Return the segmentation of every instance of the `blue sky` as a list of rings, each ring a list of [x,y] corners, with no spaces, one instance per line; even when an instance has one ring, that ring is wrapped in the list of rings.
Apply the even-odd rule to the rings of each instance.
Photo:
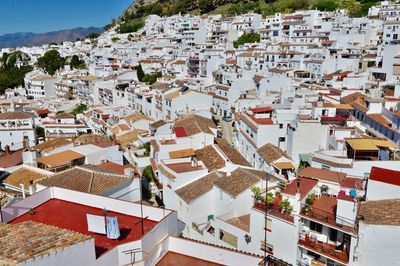
[[[79,27],[89,27],[91,26],[100,27],[110,22],[112,18],[118,17],[122,12],[134,0],[0,0],[0,8],[1,12],[0,19],[0,35],[7,33],[22,32],[33,32],[37,33]]]

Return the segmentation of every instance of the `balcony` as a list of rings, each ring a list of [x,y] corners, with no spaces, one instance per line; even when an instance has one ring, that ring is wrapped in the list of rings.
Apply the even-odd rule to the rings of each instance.
[[[304,206],[299,215],[303,218],[317,222],[326,226],[343,232],[352,234],[356,233],[354,225],[347,219],[336,214],[337,204],[337,198],[323,195],[319,197],[313,197],[312,204]]]
[[[313,239],[311,239],[309,234],[304,235],[300,234],[298,245],[306,249],[335,261],[343,264],[347,264],[349,261],[349,255],[346,249],[343,249],[345,248],[339,249],[334,245],[329,244],[320,242],[320,241]]]
[[[276,199],[272,204],[267,204],[267,215],[270,215],[275,217],[289,222],[294,223],[294,217],[292,214],[285,212],[282,211],[279,205],[280,200]],[[253,207],[254,208],[260,211],[265,212],[265,203],[261,201],[257,202],[256,202]],[[267,228],[264,229],[268,230]]]

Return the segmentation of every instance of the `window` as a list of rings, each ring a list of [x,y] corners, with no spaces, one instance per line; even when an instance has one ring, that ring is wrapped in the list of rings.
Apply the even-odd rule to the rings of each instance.
[[[330,166],[328,166],[323,164],[322,163],[321,168],[326,170],[330,170]]]
[[[283,124],[279,124],[279,128],[282,129],[283,128]]]
[[[310,230],[321,233],[322,231],[322,225],[318,223],[311,221],[310,222]]]
[[[338,234],[337,230],[330,228],[329,231],[329,240],[335,242],[337,241],[337,232]]]

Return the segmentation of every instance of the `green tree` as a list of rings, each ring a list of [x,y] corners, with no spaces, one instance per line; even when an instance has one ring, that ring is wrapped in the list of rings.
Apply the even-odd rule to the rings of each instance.
[[[120,40],[120,38],[118,37],[113,37],[112,36],[111,41],[114,43]]]
[[[137,69],[137,79],[141,82],[143,82],[143,78],[145,77],[145,74],[141,65],[140,63]]]
[[[95,39],[99,37],[101,34],[100,33],[92,32],[90,33],[85,37],[91,39]]]
[[[37,66],[45,71],[50,75],[54,75],[56,71],[64,67],[65,63],[66,60],[60,55],[58,51],[54,50],[51,50],[46,52],[43,56],[38,59]]]
[[[153,179],[153,171],[151,166],[148,166],[144,168],[142,176],[149,182],[151,182]]]
[[[236,41],[233,42],[234,47],[237,48],[241,45],[248,43],[259,43],[260,41],[260,35],[256,33],[244,33],[243,35],[239,37]]]
[[[75,117],[77,114],[82,113],[88,110],[88,109],[87,105],[83,104],[80,104],[78,105],[74,108],[72,112]]]
[[[74,55],[71,57],[70,64],[70,68],[73,69],[80,69],[85,68],[85,62],[83,60],[79,59],[80,58],[76,55]]]
[[[214,9],[213,0],[200,0],[198,4],[199,6],[200,12],[203,14],[207,13],[213,10]]]
[[[313,8],[317,9],[321,11],[333,11],[337,9],[339,5],[338,5],[337,1],[333,0],[318,0],[313,6]]]
[[[14,88],[19,87],[24,85],[24,80],[25,74],[33,70],[33,67],[29,65],[23,65],[19,67],[16,66],[17,61],[23,64],[22,56],[22,52],[16,52],[11,54],[3,53],[2,57],[0,61],[0,95],[4,94],[5,90],[8,88]]]
[[[123,23],[119,26],[119,33],[127,33],[136,32],[144,26],[144,22],[141,20],[134,20],[134,21]]]

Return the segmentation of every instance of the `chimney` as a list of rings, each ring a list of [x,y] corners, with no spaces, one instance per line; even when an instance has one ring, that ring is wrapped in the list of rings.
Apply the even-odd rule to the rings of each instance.
[[[5,155],[10,155],[11,154],[9,145],[6,145],[5,148]]]
[[[32,195],[36,192],[36,184],[33,183],[33,180],[30,180],[29,183],[29,194]]]
[[[225,163],[226,175],[229,176],[231,175],[232,171],[234,171],[234,167],[235,167],[231,162],[227,160]]]
[[[300,193],[300,188],[301,180],[299,179],[297,179],[297,185],[296,190],[296,194],[299,193]]]

